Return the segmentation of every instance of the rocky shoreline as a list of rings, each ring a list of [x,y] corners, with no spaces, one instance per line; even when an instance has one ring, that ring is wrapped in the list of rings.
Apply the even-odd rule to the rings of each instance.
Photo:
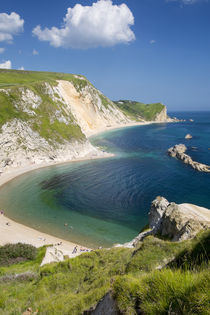
[[[185,153],[187,149],[187,147],[183,144],[178,144],[168,149],[168,155],[172,157],[176,158],[180,160],[184,163],[189,165],[194,169],[201,172],[210,172],[210,166],[194,161],[193,161],[191,157]]]

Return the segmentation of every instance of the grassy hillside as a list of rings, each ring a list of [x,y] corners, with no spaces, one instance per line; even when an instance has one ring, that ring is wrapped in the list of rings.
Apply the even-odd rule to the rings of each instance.
[[[16,119],[26,122],[34,131],[38,132],[40,136],[52,144],[56,143],[62,143],[72,140],[82,140],[85,138],[80,127],[76,122],[71,112],[67,111],[57,93],[53,90],[57,84],[57,80],[66,80],[72,83],[77,91],[82,94],[85,88],[90,91],[90,87],[94,88],[91,83],[83,76],[63,73],[43,72],[0,69],[0,128],[6,123]],[[118,109],[131,119],[136,120],[154,120],[157,114],[163,111],[164,105],[159,103],[155,104],[146,104],[128,101],[114,102]],[[98,91],[94,89],[92,91],[94,101],[97,102],[101,98],[102,110],[114,106],[110,100]],[[37,97],[42,100],[38,106],[34,106],[33,102],[33,98]],[[50,86],[53,93],[49,94],[46,87],[46,83]],[[32,91],[32,95],[27,96],[28,91]],[[57,117],[59,112],[61,118]],[[25,98],[23,102],[24,94]]]
[[[130,249],[116,248],[109,250],[97,250],[89,253],[85,253],[73,259],[69,259],[61,263],[54,263],[46,265],[40,268],[39,264],[43,256],[45,248],[40,248],[35,258],[16,264],[0,267],[0,314],[20,314],[29,307],[40,312],[37,314],[63,314],[80,314],[94,306],[110,289],[121,314],[210,314],[210,275],[209,271],[210,231],[203,231],[194,240],[177,243],[173,243],[149,236],[134,250]],[[14,279],[13,274],[21,274],[19,278]]]
[[[165,107],[164,105],[160,103],[146,104],[134,101],[124,100],[119,100],[121,101],[116,101],[114,102],[118,107],[120,109],[127,115],[134,119],[139,118],[137,119],[151,121],[149,120],[154,120],[157,114],[161,112],[164,108]]]
[[[26,71],[10,70],[1,70],[0,71],[0,129],[6,122],[9,122],[16,118],[29,123],[32,130],[39,132],[40,136],[53,143],[56,142],[62,143],[66,140],[70,140],[74,139],[79,140],[85,139],[80,127],[76,124],[72,115],[67,113],[63,105],[59,100],[60,99],[55,100],[47,93],[45,85],[46,81],[51,86],[57,85],[56,80],[60,79],[71,81],[77,90],[80,90],[88,84],[91,84],[82,76],[75,76],[71,74]],[[26,111],[21,108],[18,104],[22,104],[22,92],[26,92],[28,89],[34,93],[34,95],[40,97],[42,103],[37,108],[33,108],[34,115],[33,117]],[[56,115],[58,112],[66,119],[67,123],[57,119]],[[5,94],[5,90],[9,92]]]
[[[81,87],[81,88],[90,83],[84,76],[80,75],[74,76],[76,75],[63,73],[47,72],[30,71],[20,70],[14,70],[0,69],[0,88],[5,88],[13,86],[28,86],[35,83],[40,82],[47,82],[56,84],[56,80],[66,80],[71,82]]]

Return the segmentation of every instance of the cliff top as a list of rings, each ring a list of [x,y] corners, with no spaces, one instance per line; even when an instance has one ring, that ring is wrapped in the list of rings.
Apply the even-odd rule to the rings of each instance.
[[[118,106],[119,110],[120,109],[127,115],[134,119],[138,118],[138,119],[150,121],[150,120],[154,120],[156,119],[158,114],[159,114],[164,110],[166,109],[166,106],[160,103],[145,104],[141,102],[126,100],[121,100],[113,102]]]
[[[88,83],[87,82],[91,83],[82,75],[77,75],[64,73],[52,72],[33,71],[17,70],[0,69],[0,88],[8,88],[14,86],[25,85],[32,84],[38,82],[49,82],[53,83],[57,80],[64,80],[71,81],[71,82],[83,84],[84,86]]]

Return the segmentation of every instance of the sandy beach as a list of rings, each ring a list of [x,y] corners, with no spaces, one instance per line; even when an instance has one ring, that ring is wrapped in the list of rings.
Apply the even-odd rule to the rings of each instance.
[[[39,247],[45,245],[63,243],[60,245],[56,246],[56,248],[62,251],[64,255],[68,255],[69,257],[73,257],[81,253],[80,246],[74,243],[60,239],[56,237],[38,231],[16,222],[12,220],[4,215],[0,215],[0,245],[3,245],[7,243],[16,243],[20,242],[30,244],[36,247]],[[105,153],[104,156],[96,156],[71,160],[67,162],[53,162],[49,164],[35,164],[29,165],[25,167],[16,168],[12,168],[5,173],[1,174],[0,179],[0,187],[16,177],[28,172],[38,169],[55,165],[81,161],[84,160],[89,160],[109,157],[114,155],[113,154]],[[106,129],[98,131],[92,134],[91,135],[100,133],[111,130],[123,128],[131,126],[144,125],[150,124],[155,122],[140,122],[138,123],[129,123],[125,125],[108,127]],[[71,254],[75,246],[78,246],[78,250],[77,253]],[[5,209],[0,209],[4,211]]]
[[[53,245],[53,248],[49,249],[45,258],[45,263],[53,261],[56,261],[55,252],[52,256],[52,252],[56,251],[56,253],[62,251],[63,256],[67,255],[71,258],[77,256],[85,251],[79,249],[85,249],[90,250],[75,243],[58,238],[53,236],[36,230],[16,222],[9,218],[4,214],[0,214],[0,246],[4,245],[8,243],[16,243],[20,242],[23,243],[30,244],[36,247],[40,247],[44,245]],[[12,168],[7,172],[0,175],[0,186],[1,186],[7,183],[11,180],[21,175],[34,170],[51,166],[81,161],[86,160],[90,160],[104,158],[113,156],[113,154],[108,154],[108,153],[104,156],[96,156],[85,158],[81,158],[73,160],[66,162],[60,162],[48,164],[35,164],[29,165],[25,167],[16,168]],[[77,252],[72,254],[73,250],[77,245]],[[6,209],[0,209],[0,211],[5,212]],[[57,256],[58,260],[63,260],[62,258],[60,259]]]
[[[82,247],[76,244],[38,231],[16,222],[8,218],[2,214],[0,214],[0,246],[10,243],[21,243],[30,244],[36,247],[40,247],[44,245],[52,245],[47,250],[46,255],[42,263],[43,264],[48,263],[54,261],[60,261],[64,260],[64,256],[67,256],[71,258],[76,256],[86,251],[91,250],[85,247]],[[76,251],[74,250],[76,246]]]

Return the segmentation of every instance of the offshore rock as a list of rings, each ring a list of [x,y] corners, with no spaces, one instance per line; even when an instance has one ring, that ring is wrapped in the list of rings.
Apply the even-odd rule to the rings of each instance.
[[[190,134],[186,134],[185,139],[189,140],[192,139],[192,135]]]
[[[183,144],[178,144],[168,149],[168,155],[170,155],[172,157],[179,159],[184,162],[184,163],[189,165],[194,169],[201,172],[210,172],[210,166],[194,161],[193,161],[191,157],[185,153],[187,149],[187,147]]]

